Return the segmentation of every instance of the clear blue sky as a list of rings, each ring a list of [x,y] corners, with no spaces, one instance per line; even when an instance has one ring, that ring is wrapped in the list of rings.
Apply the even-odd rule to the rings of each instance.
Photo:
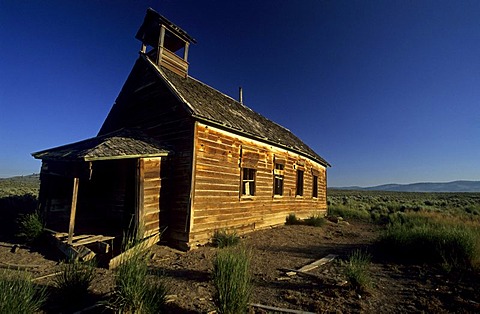
[[[0,0],[0,178],[39,172],[40,162],[31,158],[30,153],[95,136],[104,120],[138,56],[140,44],[134,37],[148,6],[153,8],[184,29],[199,42],[189,50],[190,75],[236,98],[239,86],[243,86],[245,103],[253,109],[290,129],[333,165],[328,171],[328,186],[369,185],[425,181],[480,180],[480,1],[180,1],[14,1]]]

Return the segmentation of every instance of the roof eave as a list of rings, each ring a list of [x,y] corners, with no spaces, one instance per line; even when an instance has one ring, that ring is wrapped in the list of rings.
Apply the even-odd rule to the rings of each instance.
[[[294,148],[274,141],[267,138],[263,138],[245,131],[243,130],[234,128],[229,126],[207,118],[193,114],[192,113],[192,117],[198,121],[213,125],[217,127],[231,131],[240,135],[244,135],[264,143],[270,144],[291,151],[308,158],[317,162],[321,164],[326,167],[332,167],[327,161],[323,160]]]
[[[143,158],[162,157],[166,157],[171,154],[168,152],[163,152],[165,153],[145,154],[124,155],[115,156],[95,157],[85,157],[84,156],[83,161],[94,161],[111,160],[128,159]]]
[[[33,156],[37,159],[48,161],[56,161],[79,162],[88,162],[99,161],[112,160],[129,159],[142,158],[165,157],[171,155],[171,152],[162,152],[164,153],[147,154],[143,154],[121,155],[115,156],[93,157],[88,157],[88,156],[77,158],[68,159],[70,158],[49,157],[43,158]]]

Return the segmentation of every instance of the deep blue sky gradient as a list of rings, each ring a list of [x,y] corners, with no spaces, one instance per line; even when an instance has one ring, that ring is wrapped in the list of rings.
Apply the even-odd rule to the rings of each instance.
[[[0,1],[0,177],[39,172],[40,162],[31,158],[30,153],[95,136],[113,104],[137,57],[140,44],[134,36],[143,19],[147,7],[152,7],[185,30],[199,42],[189,50],[190,75],[236,98],[239,86],[243,86],[245,103],[258,112],[290,129],[333,165],[328,171],[328,186],[369,185],[425,181],[478,180],[480,176],[480,1],[173,1]]]

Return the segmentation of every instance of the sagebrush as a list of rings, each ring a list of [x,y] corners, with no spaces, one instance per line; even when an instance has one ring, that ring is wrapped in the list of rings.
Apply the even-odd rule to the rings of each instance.
[[[21,216],[18,220],[18,227],[19,231],[17,236],[26,242],[30,243],[34,242],[40,238],[44,231],[44,225],[43,220],[41,216],[37,211],[33,213],[28,214]]]
[[[404,262],[419,263],[442,264],[446,266],[464,269],[470,268],[476,266],[480,257],[480,252],[479,248],[480,240],[480,232],[475,224],[460,223],[454,218],[438,214],[434,215],[430,214],[412,213],[410,214],[397,215],[391,222],[382,236],[379,241],[380,250],[391,257]]]

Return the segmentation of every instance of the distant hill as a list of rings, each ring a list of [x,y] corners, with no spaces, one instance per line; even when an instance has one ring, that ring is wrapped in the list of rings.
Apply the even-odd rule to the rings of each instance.
[[[438,183],[432,183],[428,182],[424,183],[400,184],[388,184],[370,187],[361,187],[357,186],[345,187],[332,187],[332,189],[349,190],[385,191],[408,192],[480,192],[480,181],[470,181],[461,180],[457,181]]]
[[[38,193],[40,182],[40,174],[33,174],[31,175],[22,176],[18,176],[7,178],[0,178],[0,197],[4,197],[8,196],[30,194],[37,195]]]

